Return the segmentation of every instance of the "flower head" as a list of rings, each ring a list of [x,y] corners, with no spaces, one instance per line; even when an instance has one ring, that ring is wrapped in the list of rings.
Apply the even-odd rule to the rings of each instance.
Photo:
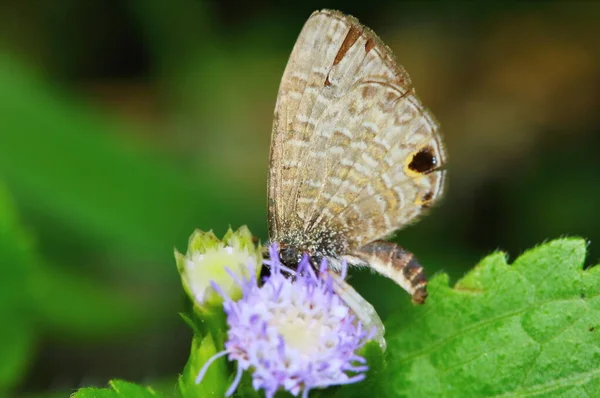
[[[194,303],[194,307],[203,311],[215,305],[221,305],[223,298],[212,288],[211,281],[216,282],[221,290],[234,299],[241,297],[242,289],[229,274],[233,274],[239,277],[256,274],[252,267],[256,268],[261,258],[260,250],[256,248],[249,229],[244,226],[233,232],[230,228],[221,241],[216,237],[212,231],[207,232],[196,230],[189,239],[188,250],[185,255],[175,251],[177,266],[181,276],[184,288]]]
[[[276,244],[269,247],[271,275],[264,280],[260,287],[255,277],[236,279],[243,291],[242,299],[235,301],[226,296],[215,282],[214,288],[225,297],[224,305],[229,329],[224,351],[217,354],[206,363],[197,378],[197,383],[201,381],[207,368],[214,359],[227,354],[230,361],[237,361],[237,375],[226,395],[233,394],[244,370],[252,370],[253,386],[256,390],[264,389],[268,398],[272,397],[280,389],[284,389],[295,395],[302,393],[305,398],[310,389],[356,382],[364,379],[367,368],[364,358],[355,353],[370,338],[350,310],[334,292],[331,279],[326,271],[328,262],[323,260],[319,274],[315,273],[310,264],[308,256],[304,257],[292,277],[287,277],[282,273],[287,271],[280,261]]]

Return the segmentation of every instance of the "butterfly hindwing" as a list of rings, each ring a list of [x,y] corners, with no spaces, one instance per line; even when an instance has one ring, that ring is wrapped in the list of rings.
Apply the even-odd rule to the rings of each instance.
[[[415,95],[408,75],[395,61],[391,52],[373,32],[359,24],[357,20],[335,11],[323,10],[313,14],[306,23],[292,52],[282,80],[276,107],[272,141],[269,183],[269,220],[271,237],[278,240],[293,233],[300,240],[307,240],[313,235],[332,230],[338,231],[344,241],[344,250],[352,250],[391,233],[412,220],[439,197],[443,190],[444,172],[438,169],[445,161],[444,149],[437,131],[437,124]]]

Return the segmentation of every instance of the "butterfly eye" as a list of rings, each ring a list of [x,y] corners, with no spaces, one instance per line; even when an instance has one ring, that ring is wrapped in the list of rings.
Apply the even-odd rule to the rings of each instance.
[[[295,266],[298,264],[299,260],[300,254],[296,248],[292,246],[284,246],[280,251],[281,262],[286,265],[289,266]]]
[[[437,165],[437,159],[433,152],[431,148],[427,147],[414,154],[412,159],[408,166],[409,169],[415,172],[426,174],[434,170]]]

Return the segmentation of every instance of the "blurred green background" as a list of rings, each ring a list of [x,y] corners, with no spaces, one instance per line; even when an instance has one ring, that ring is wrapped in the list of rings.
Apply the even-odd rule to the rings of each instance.
[[[528,247],[557,236],[579,235],[591,240],[589,266],[600,258],[600,110],[600,2],[513,2],[494,3],[363,1],[254,2],[178,0],[169,2],[64,0],[49,2],[6,0],[0,6],[0,276],[0,396],[66,396],[81,386],[104,386],[111,377],[152,384],[173,394],[176,374],[182,370],[189,352],[191,333],[176,314],[186,306],[173,259],[173,247],[185,251],[187,238],[195,228],[212,229],[221,236],[228,226],[248,225],[262,240],[266,240],[266,181],[271,123],[278,85],[288,56],[304,21],[315,8],[335,8],[356,16],[384,39],[407,69],[422,99],[441,122],[449,153],[449,181],[446,199],[417,224],[398,233],[396,240],[416,254],[431,275],[444,270],[456,280],[485,255],[499,248],[514,258]],[[389,281],[365,271],[352,272],[352,281],[378,308],[383,318],[409,304],[408,296]]]

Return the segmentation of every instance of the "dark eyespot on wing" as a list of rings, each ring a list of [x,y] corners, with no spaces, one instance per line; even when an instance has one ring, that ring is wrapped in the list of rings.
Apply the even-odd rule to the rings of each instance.
[[[432,171],[437,167],[438,163],[437,159],[434,154],[431,148],[427,147],[414,154],[412,159],[408,166],[410,170],[414,171],[419,173],[426,174]]]

